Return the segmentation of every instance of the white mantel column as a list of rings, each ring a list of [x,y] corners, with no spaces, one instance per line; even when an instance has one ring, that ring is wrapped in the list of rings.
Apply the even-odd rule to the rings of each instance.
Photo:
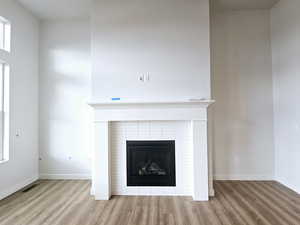
[[[203,120],[193,120],[192,123],[192,132],[193,164],[193,197],[194,201],[209,201],[208,169],[208,151],[207,138],[208,140],[207,131],[207,121]]]
[[[98,121],[94,123],[94,139],[93,162],[93,175],[92,192],[95,196],[95,200],[109,200],[111,196],[111,171],[110,167],[111,167],[110,151],[109,147],[110,143],[109,130],[109,121],[99,122]]]

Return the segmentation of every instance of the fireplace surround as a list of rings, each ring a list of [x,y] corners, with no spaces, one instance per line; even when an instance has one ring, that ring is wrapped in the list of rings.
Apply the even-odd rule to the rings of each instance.
[[[188,132],[191,138],[191,145],[187,146],[191,150],[192,154],[191,171],[187,171],[192,175],[192,196],[195,201],[207,201],[210,195],[214,194],[212,182],[211,164],[209,164],[208,137],[208,127],[207,110],[210,104],[214,102],[213,100],[201,100],[193,101],[185,101],[129,102],[122,101],[118,102],[91,102],[88,104],[94,108],[93,134],[94,146],[92,156],[92,181],[91,194],[94,195],[96,200],[109,200],[112,194],[112,173],[111,169],[112,165],[111,156],[111,135],[110,137],[111,124],[115,122],[138,121],[187,121],[190,125],[190,129]],[[138,187],[133,189],[133,195],[140,195],[143,187]],[[165,195],[163,189],[158,189],[158,194]]]

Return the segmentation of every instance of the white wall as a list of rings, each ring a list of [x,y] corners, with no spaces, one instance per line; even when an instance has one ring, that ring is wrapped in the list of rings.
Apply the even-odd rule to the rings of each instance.
[[[274,119],[275,123],[275,135],[276,179],[299,193],[300,193],[300,120],[300,108],[299,101],[300,91],[299,87],[300,81],[300,66],[299,62],[300,56],[300,24],[299,26],[300,16],[299,12],[300,6],[300,0],[283,0],[276,5],[272,10],[271,16],[272,28],[272,46],[273,64],[274,86],[274,109],[275,115]]]
[[[217,102],[213,105],[214,115],[214,171],[216,179],[272,179],[274,171],[273,126],[272,85],[270,30],[270,16],[268,10],[260,10],[256,11],[236,11],[218,12],[212,18],[212,88],[213,98]]]
[[[1,0],[0,16],[4,17],[11,22],[12,30],[11,53],[7,54],[0,51],[0,60],[6,61],[10,66],[10,153],[9,161],[0,164],[0,199],[12,193],[26,185],[34,181],[38,178],[38,64],[39,60],[38,55],[38,22],[34,17],[18,4],[14,1],[8,0]],[[20,137],[14,136],[18,130]]]
[[[92,20],[92,49],[93,67],[92,72],[93,88],[93,101],[108,101],[113,97],[120,97],[125,100],[147,101],[156,100],[173,100],[195,98],[210,98],[210,57],[209,34],[209,0],[163,0],[128,0],[125,5],[123,0],[114,0],[110,1],[96,0],[93,5]],[[142,83],[137,78],[142,74],[150,74],[150,82]]]
[[[87,103],[90,92],[90,26],[88,20],[76,20],[64,21],[60,20],[58,21],[46,21],[41,23],[40,30],[40,136],[40,172],[42,178],[86,178],[90,176],[90,129],[91,124],[90,119],[90,109]]]

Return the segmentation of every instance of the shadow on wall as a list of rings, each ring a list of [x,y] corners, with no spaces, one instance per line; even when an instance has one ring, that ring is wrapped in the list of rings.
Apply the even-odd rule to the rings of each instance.
[[[61,175],[67,174],[77,176],[90,174],[91,158],[90,160],[91,138],[91,120],[92,114],[91,109],[87,104],[90,93],[90,41],[89,37],[83,37],[75,34],[80,25],[71,28],[71,34],[67,34],[59,31],[69,24],[59,24],[49,22],[44,25],[41,46],[42,50],[42,62],[40,84],[40,174]]]
[[[214,111],[214,171],[217,179],[273,179],[274,171],[273,121],[273,101],[270,38],[270,16],[268,10],[262,10],[250,11],[229,11],[214,13],[212,20],[212,87],[213,97],[217,102],[213,105]]]

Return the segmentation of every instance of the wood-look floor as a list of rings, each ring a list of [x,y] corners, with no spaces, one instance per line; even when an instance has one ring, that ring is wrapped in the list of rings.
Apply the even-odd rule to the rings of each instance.
[[[89,192],[91,184],[87,181],[38,181],[39,185],[25,193],[19,192],[1,201],[0,202],[0,224],[3,225],[165,225],[169,224],[186,225],[241,225],[245,224],[254,225],[260,224],[273,225],[300,225],[300,199],[299,195],[279,184],[275,182],[242,182],[238,181],[232,182],[225,181],[219,182],[215,182],[216,197],[207,202],[193,202],[190,197],[138,197],[116,196],[109,201],[94,201]]]

